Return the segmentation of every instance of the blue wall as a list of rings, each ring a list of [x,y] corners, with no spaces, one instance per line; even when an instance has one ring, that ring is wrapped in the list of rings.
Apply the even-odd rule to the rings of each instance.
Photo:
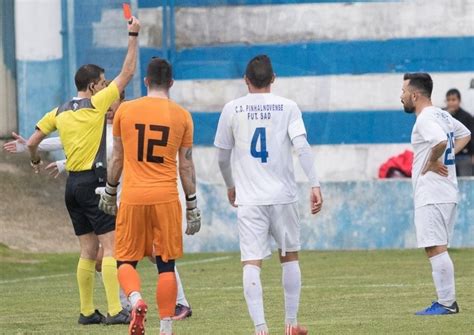
[[[398,39],[367,41],[324,41],[277,45],[234,45],[202,47],[181,50],[175,54],[175,78],[180,79],[219,79],[242,78],[248,60],[259,54],[266,54],[271,57],[275,72],[281,77],[296,76],[383,73],[399,73],[420,71],[433,72],[461,72],[474,70],[474,37],[451,37],[447,38],[432,38]],[[143,48],[141,52],[142,61],[148,62],[152,55],[156,55],[156,50]]]
[[[275,71],[279,77],[334,76],[333,80],[340,80],[346,75],[359,74],[365,81],[373,74],[385,75],[410,71],[430,71],[452,75],[474,71],[474,36],[440,37],[433,36],[416,38],[389,38],[389,31],[387,37],[371,40],[334,40],[300,42],[239,45],[202,45],[171,52],[176,80],[196,80],[197,87],[199,82],[242,78],[247,60],[256,54],[267,53],[272,57]],[[300,200],[300,212],[302,216],[303,247],[307,249],[403,248],[415,246],[411,183],[407,180],[390,181],[331,182],[323,184],[325,207],[321,215],[314,217],[308,215],[307,187],[299,184]],[[108,78],[112,78],[120,71],[125,53],[125,48],[105,48],[93,43],[93,25],[100,22],[105,9],[120,9],[122,0],[97,1],[62,1],[64,59],[11,62],[11,51],[4,49],[9,67],[16,67],[18,82],[18,101],[20,132],[27,137],[41,116],[75,94],[73,80],[75,68],[86,63],[96,63],[104,67]],[[406,115],[396,105],[392,107],[367,106],[360,108],[351,105],[349,110],[305,110],[303,114],[308,131],[310,144],[359,144],[408,143],[414,119]],[[185,237],[187,251],[238,250],[236,212],[226,202],[225,187],[216,185],[217,175],[211,184],[199,183],[199,197],[205,223],[198,239]],[[461,180],[460,190],[463,197],[459,211],[453,246],[474,246],[474,180]],[[206,147],[212,144],[219,114],[214,106],[194,114],[196,144]],[[301,0],[175,0],[176,6],[246,5],[333,2],[341,3],[358,1],[328,0],[311,1]],[[163,50],[147,47],[140,50],[140,72],[133,79],[140,82],[150,57],[163,54]],[[140,8],[155,8],[164,2],[157,0],[137,0]],[[351,163],[345,161],[342,153],[340,162],[317,162],[326,165],[337,164],[360,164],[357,156]],[[134,91],[136,83],[127,88],[127,98],[137,97],[142,92]],[[210,158],[205,154],[198,158],[207,148],[197,148],[196,160]],[[391,97],[400,94],[391,88],[386,94]],[[310,88],[308,92],[317,96],[319,88]],[[336,91],[341,96],[360,93]],[[366,92],[368,102],[373,92]],[[188,95],[199,94],[199,89]],[[1,36],[5,40],[12,36]]]
[[[2,6],[2,11],[3,15],[1,18],[0,24],[2,25],[2,36],[0,36],[3,42],[4,47],[2,51],[3,53],[3,58],[7,69],[11,71],[14,76],[16,71],[15,56],[15,43],[14,39],[15,35],[14,29],[11,28],[14,27],[14,0],[3,0],[0,2],[0,6]]]
[[[33,132],[37,123],[43,116],[47,112],[60,105],[64,98],[64,86],[62,81],[63,75],[63,60],[59,60],[43,61],[17,61],[17,79],[18,83],[17,93],[18,97],[17,102],[19,112],[19,132],[24,136],[30,136]]]
[[[361,144],[400,143],[409,142],[412,129],[415,119],[413,115],[408,115],[401,110],[397,111],[343,111],[335,113],[333,112],[303,112],[303,117],[308,134],[308,141],[311,145],[324,144]],[[213,144],[220,113],[216,112],[199,112],[193,114],[193,119],[195,126],[195,144],[207,146],[212,146]]]

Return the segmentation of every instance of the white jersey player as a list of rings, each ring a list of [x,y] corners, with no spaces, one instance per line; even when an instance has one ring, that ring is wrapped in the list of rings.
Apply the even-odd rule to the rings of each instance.
[[[455,295],[454,267],[448,252],[448,246],[452,238],[458,200],[458,188],[455,165],[455,155],[470,141],[470,131],[462,124],[445,111],[433,106],[431,102],[431,95],[433,84],[431,77],[426,73],[411,73],[404,76],[401,100],[406,112],[411,113],[416,113],[416,122],[413,128],[411,139],[414,151],[414,159],[412,173],[415,212],[414,217],[418,247],[424,248],[431,263],[433,280],[436,288],[438,300],[429,307],[416,313],[418,315],[441,315],[458,313],[459,309]]]
[[[271,238],[273,237],[279,249],[283,272],[282,277],[285,299],[286,324],[285,331],[286,335],[307,334],[307,330],[297,324],[297,316],[301,286],[301,274],[298,259],[298,252],[300,248],[300,225],[297,204],[297,189],[293,169],[292,148],[296,148],[302,166],[311,183],[311,210],[314,215],[322,209],[322,199],[311,149],[306,139],[306,132],[301,113],[295,102],[271,93],[271,85],[275,79],[270,59],[265,54],[252,59],[247,66],[245,80],[250,93],[225,105],[220,118],[214,145],[218,148],[219,165],[227,187],[229,200],[232,205],[238,208],[238,222],[243,278],[244,293],[250,315],[254,323],[256,335],[268,335],[268,328],[265,320],[260,275],[262,260],[271,256]]]

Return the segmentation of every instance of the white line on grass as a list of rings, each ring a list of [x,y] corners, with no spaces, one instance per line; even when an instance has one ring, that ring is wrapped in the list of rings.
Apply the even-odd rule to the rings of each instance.
[[[301,289],[310,289],[333,288],[390,288],[413,287],[418,287],[432,285],[431,283],[409,284],[389,284],[352,284],[330,285],[303,285]],[[187,286],[186,290],[204,291],[215,290],[225,290],[223,291],[232,290],[241,290],[243,286],[233,286],[215,287],[217,286],[209,287],[191,287]],[[270,290],[279,290],[283,288],[280,286],[266,286],[263,288]]]
[[[45,276],[28,277],[24,278],[14,279],[10,280],[6,280],[0,281],[0,284],[8,284],[21,282],[35,280],[43,280],[53,278],[65,277],[75,275],[75,273],[67,273],[63,274],[60,274]]]
[[[0,285],[3,284],[9,284],[35,280],[44,280],[53,278],[57,278],[71,276],[75,275],[75,273],[63,273],[65,274],[60,274],[45,276],[41,276],[21,278],[17,279],[7,280],[0,281]],[[220,257],[216,257],[199,260],[190,261],[178,262],[178,266],[183,266],[190,265],[207,263],[216,262],[223,260],[226,260],[232,258],[232,256],[224,256]]]
[[[223,260],[226,260],[232,258],[232,256],[223,256],[219,257],[216,257],[199,260],[190,261],[178,262],[177,261],[177,266],[181,267],[182,266],[190,265],[207,263],[216,262]]]

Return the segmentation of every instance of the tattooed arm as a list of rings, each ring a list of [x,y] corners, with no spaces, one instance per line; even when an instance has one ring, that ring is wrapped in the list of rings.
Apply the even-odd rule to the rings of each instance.
[[[179,151],[179,172],[184,192],[186,196],[186,213],[187,225],[186,234],[191,235],[195,234],[200,230],[201,222],[201,216],[200,211],[197,207],[196,186],[196,178],[194,165],[192,157],[192,147],[181,147]]]
[[[183,189],[186,196],[187,197],[195,195],[196,191],[196,181],[195,170],[193,161],[192,156],[192,147],[181,147],[179,150],[179,171],[180,177],[182,184]]]

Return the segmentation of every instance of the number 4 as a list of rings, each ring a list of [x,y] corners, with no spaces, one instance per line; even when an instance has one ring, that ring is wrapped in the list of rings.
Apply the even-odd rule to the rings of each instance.
[[[260,127],[255,130],[251,143],[251,147],[250,150],[252,157],[259,158],[260,158],[262,163],[267,163],[268,153],[266,149],[266,128],[262,127]],[[260,138],[260,151],[257,151],[257,143]]]

